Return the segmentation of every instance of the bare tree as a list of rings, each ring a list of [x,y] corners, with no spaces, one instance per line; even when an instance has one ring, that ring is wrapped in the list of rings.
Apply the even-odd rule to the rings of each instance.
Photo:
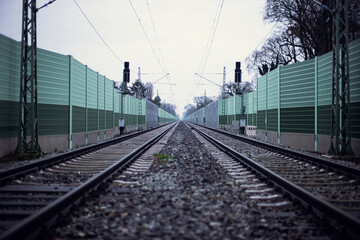
[[[213,102],[213,100],[206,96],[202,96],[198,97],[194,97],[194,99],[195,105],[197,110]]]
[[[250,57],[247,58],[247,70],[253,72],[258,72],[258,74],[263,75],[280,65],[285,65],[302,61],[324,54],[332,50],[332,13],[324,8],[313,0],[267,0],[265,5],[264,20],[268,22],[277,22],[282,24],[280,28],[267,39],[260,50],[255,50]],[[360,0],[349,0],[349,40],[352,41],[360,36]],[[321,3],[332,9],[332,0],[321,0]]]
[[[148,82],[147,81],[144,85],[145,89],[144,93],[145,97],[147,100],[151,100],[153,97],[153,87],[152,83]]]
[[[266,40],[263,46],[259,50],[255,50],[246,60],[247,66],[248,71],[253,72],[259,72],[260,75],[264,75],[268,72],[276,68],[280,65],[287,65],[291,63],[294,63],[305,60],[305,57],[297,39],[291,35],[288,31],[283,30],[274,33],[270,38]]]
[[[191,104],[188,104],[184,107],[185,111],[183,115],[185,117],[189,116],[191,114],[197,110],[196,106],[195,106]]]
[[[228,98],[240,93],[249,93],[253,91],[254,90],[253,83],[254,82],[243,82],[239,85],[240,84],[232,82],[230,83],[225,83],[224,87],[225,93],[225,98]],[[222,95],[220,95],[219,98],[220,100],[222,97]]]
[[[160,108],[164,109],[166,111],[171,114],[175,116],[177,115],[176,112],[176,105],[168,103],[162,103],[160,106]]]

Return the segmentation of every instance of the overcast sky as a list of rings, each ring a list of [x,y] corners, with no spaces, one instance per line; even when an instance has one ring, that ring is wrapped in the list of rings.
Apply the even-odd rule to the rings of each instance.
[[[195,72],[202,72],[199,68],[202,61],[206,56],[204,54],[215,19],[216,12],[223,0],[131,0],[156,54],[156,57],[137,19],[129,0],[76,0],[86,15],[103,38],[121,60],[130,62],[131,74],[131,82],[137,78],[138,67],[141,68],[143,82],[154,82],[163,76],[164,68],[170,73],[169,78],[164,78],[153,85],[163,100],[177,105],[177,112],[181,115],[186,104],[191,103],[194,96],[203,95],[205,89],[207,96],[219,96],[219,87],[195,76]],[[59,0],[38,12],[37,24],[38,30],[38,47],[63,54],[72,56],[84,64],[115,81],[122,81],[123,64],[112,54],[88,23],[73,0]],[[244,61],[257,46],[274,25],[264,23],[262,18],[265,0],[224,0],[221,14],[218,22],[217,29],[204,71],[204,76],[221,85],[223,78],[221,74],[226,66],[226,82],[234,81],[235,61]],[[21,37],[21,30],[22,0],[0,0],[0,33],[19,41]],[[252,76],[246,74],[245,62],[242,66],[243,72],[243,80],[250,81]],[[48,0],[37,0],[37,8],[48,2]],[[157,43],[149,12],[150,10],[158,40]]]

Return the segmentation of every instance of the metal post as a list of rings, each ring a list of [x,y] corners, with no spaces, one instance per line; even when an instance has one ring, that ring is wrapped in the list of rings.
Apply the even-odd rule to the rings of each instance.
[[[224,67],[223,72],[223,77],[222,92],[222,115],[225,116],[225,91],[226,75],[226,67]]]
[[[277,139],[277,143],[280,144],[281,142],[281,66],[278,66],[278,85],[277,93],[278,95],[278,114],[277,112],[278,119],[277,117],[278,124],[277,129],[278,127]]]
[[[120,92],[121,96],[120,113],[119,125],[120,129],[120,135],[122,135],[124,128],[124,121],[123,106],[123,100],[124,102],[123,97],[124,97],[123,90],[124,89],[121,89],[121,94]],[[121,88],[123,88],[123,85],[121,85]]]
[[[85,65],[86,69],[85,86],[85,126],[86,136],[86,140],[85,145],[89,144],[88,143],[88,67],[89,66]]]
[[[23,0],[22,32],[21,51],[20,87],[19,114],[19,125],[18,138],[17,153],[24,153],[39,154],[41,151],[38,140],[38,110],[37,87],[37,52],[36,29],[36,0]],[[27,139],[27,133],[30,133],[30,140]]]
[[[240,94],[241,98],[241,106],[239,124],[239,133],[241,134],[245,134],[246,121],[244,115],[245,111],[244,100],[244,93],[240,88],[240,84],[242,80],[241,62],[236,62],[235,75],[235,83],[238,83],[238,88],[236,92],[236,94]]]
[[[314,109],[315,113],[314,126],[314,151],[317,152],[318,150],[318,57],[315,57],[315,62],[314,66],[315,74],[315,82],[314,80],[315,88],[315,96]]]
[[[120,134],[121,136],[123,132],[125,127],[124,112],[123,106],[124,104],[124,96],[127,86],[127,84],[130,80],[130,75],[129,62],[124,62],[123,78],[123,82],[121,84],[120,90],[121,98],[120,109],[120,113],[119,126]],[[140,73],[140,69],[139,67],[139,71]]]
[[[73,57],[71,56],[69,56],[69,149],[72,149],[72,145],[73,123],[73,85],[72,87],[73,81]]]
[[[351,147],[351,130],[350,107],[350,93],[349,70],[348,34],[348,0],[333,0],[333,61],[332,84],[332,94],[331,117],[331,145],[328,153],[335,156],[348,155],[353,155],[353,151]]]
[[[139,66],[138,69],[138,80],[141,81],[141,70]]]
[[[265,142],[268,142],[268,73],[266,73],[265,78]]]

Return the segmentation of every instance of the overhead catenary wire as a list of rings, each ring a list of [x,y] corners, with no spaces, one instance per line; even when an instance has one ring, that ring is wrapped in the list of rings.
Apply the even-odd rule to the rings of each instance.
[[[273,26],[262,39],[258,44],[252,52],[251,50],[251,52],[248,56],[244,58],[244,62],[254,51],[256,51],[259,47],[267,38],[269,34],[273,32],[273,31],[278,24],[280,22],[276,22]]]
[[[219,9],[221,4],[221,0],[220,0],[218,5],[217,8],[213,22],[211,29],[209,33],[208,39],[202,55],[202,57],[199,65],[198,72],[200,72],[201,67],[205,57],[207,51],[209,46],[210,41],[213,31],[216,21],[216,17],[218,14]]]
[[[151,12],[150,7],[149,1],[147,0],[146,0],[147,8],[149,13],[150,19],[154,33],[158,49],[159,49],[160,58],[161,58],[165,71],[167,72],[167,70],[164,59],[160,45],[158,38],[157,32],[155,28],[155,26]]]
[[[160,44],[155,26],[151,12],[150,7],[149,1],[147,0],[146,0],[147,8],[149,13],[150,19],[153,29],[156,41],[159,51],[160,57],[162,61],[165,70],[164,74],[165,72],[168,81],[171,93],[171,94],[173,93],[172,88],[172,83],[171,83],[167,68],[166,67],[166,66],[163,54],[161,49]]]
[[[38,11],[43,8],[46,7],[51,4],[55,2],[57,0],[52,0],[47,3],[43,5],[39,8],[36,9],[36,11]]]
[[[207,50],[207,52],[206,56],[205,61],[202,68],[201,73],[203,73],[205,69],[207,62],[212,46],[216,32],[219,21],[221,14],[223,8],[224,0],[220,0],[221,3],[219,11],[218,8],[216,14],[214,21],[213,30],[209,47]],[[216,22],[215,20],[216,18]]]
[[[224,3],[224,0],[219,0],[216,11],[212,26],[210,32],[206,45],[206,46],[202,55],[201,61],[197,72],[201,74],[204,74],[204,72],[207,62],[212,46],[219,21],[223,7]],[[196,85],[191,94],[197,91],[197,90],[200,85],[200,80],[201,76],[199,75],[198,74],[199,80],[197,84],[194,80],[194,85]],[[187,98],[187,102],[189,101]]]
[[[89,18],[87,17],[85,13],[77,2],[76,0],[73,0],[76,5],[80,11],[92,28],[105,45],[118,61],[122,64],[124,64],[124,60],[123,62],[120,58],[107,43],[91,22]],[[130,69],[132,72],[137,73],[134,70]]]
[[[138,14],[137,13],[135,8],[131,0],[129,0],[129,2],[138,21],[149,44],[152,50],[155,57],[161,68],[164,73],[167,73],[164,67],[161,63],[159,58],[156,53],[154,48],[147,33],[146,32],[144,27]]]

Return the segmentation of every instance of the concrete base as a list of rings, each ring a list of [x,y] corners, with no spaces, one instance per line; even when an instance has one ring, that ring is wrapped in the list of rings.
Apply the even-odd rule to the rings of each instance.
[[[102,141],[106,140],[105,139],[105,131],[101,130],[100,132],[99,130],[99,142]]]
[[[69,135],[65,134],[67,135],[55,135],[39,136],[39,144],[41,148],[42,152],[51,153],[56,152],[63,151],[69,148]]]
[[[146,129],[146,125],[144,124],[142,125],[129,125],[125,126],[124,133],[128,133],[136,131],[144,130]]]
[[[257,134],[256,139],[260,140],[261,141],[267,142],[267,139],[266,132],[262,130],[257,130]]]
[[[326,135],[318,135],[318,152],[321,153],[327,153],[330,147],[331,143],[331,137]],[[356,156],[360,156],[360,139],[354,138],[352,138],[351,141],[352,150]]]
[[[87,132],[87,140],[86,137],[86,133],[72,133],[72,149],[87,145],[99,142],[119,136],[120,132],[119,127],[115,127],[115,129],[103,130],[99,131]],[[63,151],[69,149],[69,135],[67,134],[65,135],[55,135],[39,136],[39,143],[42,151],[48,153]],[[0,139],[0,158],[8,155],[13,153],[16,149],[17,145],[17,137],[13,137],[15,138]],[[136,131],[145,130],[146,126],[145,124],[141,125],[131,125],[125,127],[124,133],[128,133]]]
[[[114,136],[112,128],[111,130],[107,130],[105,131],[106,137],[106,139],[110,139],[114,137],[113,134]]]
[[[360,156],[360,139],[352,139],[351,143],[352,145],[352,149],[354,152],[356,156]]]
[[[317,150],[319,153],[327,153],[330,147],[331,141],[331,137],[327,135],[318,135],[318,139]]]
[[[8,155],[12,153],[16,150],[17,144],[17,137],[12,138],[0,139],[0,158],[1,158]]]
[[[231,131],[232,126],[230,125],[219,125],[219,129],[227,131],[228,131],[232,132]]]
[[[114,136],[116,136],[114,137],[119,136],[120,132],[120,128],[119,127],[115,127]]]
[[[281,145],[290,147],[291,148],[302,150],[314,152],[315,150],[315,142],[314,135],[312,134],[305,134],[285,133],[281,133],[280,137],[280,141]]]
[[[89,132],[88,135],[88,144],[90,144],[97,143],[98,141],[98,133],[97,131],[95,132]]]
[[[268,142],[274,144],[278,144],[278,141],[277,134],[278,136],[277,132],[269,132],[268,130],[267,134],[267,138]]]
[[[72,148],[80,148],[78,147],[82,146],[86,145],[86,133],[73,133],[72,136]]]
[[[294,149],[296,149],[315,152],[315,148],[314,135],[310,134],[306,134],[286,133],[281,133],[280,136],[280,145]],[[257,139],[266,142],[274,144],[278,144],[277,132],[271,132],[269,131],[267,132],[263,130],[257,130]]]
[[[240,121],[236,120],[235,119],[232,123],[230,130],[232,133],[239,133],[240,125]]]
[[[318,135],[317,152],[315,146],[315,139],[313,134],[307,134],[285,133],[281,133],[280,140],[280,145],[294,149],[303,150],[311,152],[316,152],[324,154],[328,152],[330,146],[331,140],[330,136],[326,135]],[[263,130],[257,130],[257,139],[266,142],[277,144],[277,132],[266,132]],[[356,156],[360,156],[360,139],[352,139],[351,143],[353,151]]]

